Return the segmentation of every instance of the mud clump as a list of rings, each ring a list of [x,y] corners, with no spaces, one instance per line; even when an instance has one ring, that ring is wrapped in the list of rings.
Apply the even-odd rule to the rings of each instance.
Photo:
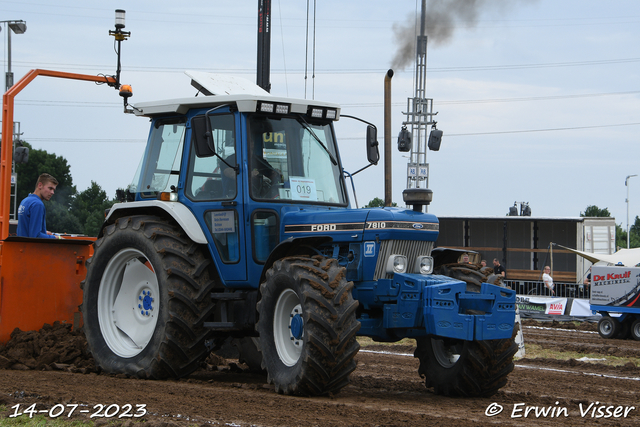
[[[17,328],[11,333],[9,341],[4,345],[0,346],[0,369],[27,370],[62,370],[79,373],[85,373],[96,372],[96,367],[93,359],[87,348],[87,342],[82,330],[73,330],[71,324],[56,322],[52,325],[46,324],[38,331],[23,331]]]
[[[46,324],[38,331],[23,331],[17,328],[11,333],[9,341],[4,345],[0,345],[0,369],[9,370],[54,370],[85,374],[91,373],[106,374],[101,368],[96,366],[94,359],[88,349],[87,341],[82,329],[73,329],[71,324],[56,322],[52,325]],[[200,365],[200,370],[211,371],[226,371],[239,372],[248,369],[244,364],[239,364],[237,360],[228,360],[212,352]],[[124,374],[119,374],[114,376],[129,377]]]

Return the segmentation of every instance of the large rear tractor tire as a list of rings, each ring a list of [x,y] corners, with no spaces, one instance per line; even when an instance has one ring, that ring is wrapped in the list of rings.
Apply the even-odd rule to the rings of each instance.
[[[457,397],[490,397],[506,384],[508,375],[514,368],[513,357],[519,348],[513,339],[474,341],[454,340],[437,337],[416,338],[417,347],[413,356],[420,360],[419,373],[425,380],[426,388],[433,388],[436,394]]]
[[[345,268],[339,266],[336,260],[314,255],[314,257],[289,257],[276,261],[266,274],[266,281],[260,285],[261,298],[257,305],[259,318],[256,328],[260,336],[260,348],[263,366],[268,374],[268,382],[274,384],[277,393],[312,396],[338,393],[349,381],[349,375],[356,367],[355,357],[359,349],[356,334],[360,327],[355,314],[358,303],[352,296],[353,283],[345,281]]]
[[[160,218],[149,216],[132,216],[118,219],[115,223],[107,226],[102,237],[95,242],[95,254],[87,263],[87,277],[83,284],[84,298],[82,307],[85,333],[89,347],[97,366],[107,373],[124,374],[140,378],[153,378],[182,377],[194,371],[209,352],[205,342],[211,333],[203,327],[204,319],[214,310],[214,304],[209,296],[214,285],[208,270],[210,261],[201,246],[191,241],[181,229]]]

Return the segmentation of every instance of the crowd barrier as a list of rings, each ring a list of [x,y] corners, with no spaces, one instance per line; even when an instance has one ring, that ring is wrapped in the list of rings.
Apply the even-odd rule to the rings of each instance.
[[[520,314],[521,318],[525,319],[569,321],[597,321],[601,316],[593,312],[590,308],[590,304],[588,299],[576,298],[541,296],[516,294],[516,301]]]
[[[506,286],[516,291],[516,293],[520,295],[539,296],[548,296],[549,292],[544,286],[543,282],[539,281],[531,281],[506,279],[502,281]],[[557,282],[554,285],[554,297],[589,299],[590,286],[582,284]]]

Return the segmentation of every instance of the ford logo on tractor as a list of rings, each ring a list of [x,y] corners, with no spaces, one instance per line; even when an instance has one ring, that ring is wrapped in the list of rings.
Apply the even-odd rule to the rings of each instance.
[[[414,229],[422,229],[423,227],[423,225],[419,223],[414,223],[413,226]]]
[[[317,225],[312,225],[311,227],[311,231],[335,231],[336,229],[336,224],[319,224]]]

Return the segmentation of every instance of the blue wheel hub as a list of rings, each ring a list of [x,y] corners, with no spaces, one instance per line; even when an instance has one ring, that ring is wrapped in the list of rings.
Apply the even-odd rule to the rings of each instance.
[[[143,290],[141,294],[138,297],[138,309],[140,309],[140,314],[144,316],[149,316],[153,310],[153,306],[154,298],[152,298],[150,290]]]
[[[290,326],[291,330],[291,333],[294,339],[299,340],[302,338],[304,330],[304,323],[302,318],[300,314],[296,314],[292,317]]]

